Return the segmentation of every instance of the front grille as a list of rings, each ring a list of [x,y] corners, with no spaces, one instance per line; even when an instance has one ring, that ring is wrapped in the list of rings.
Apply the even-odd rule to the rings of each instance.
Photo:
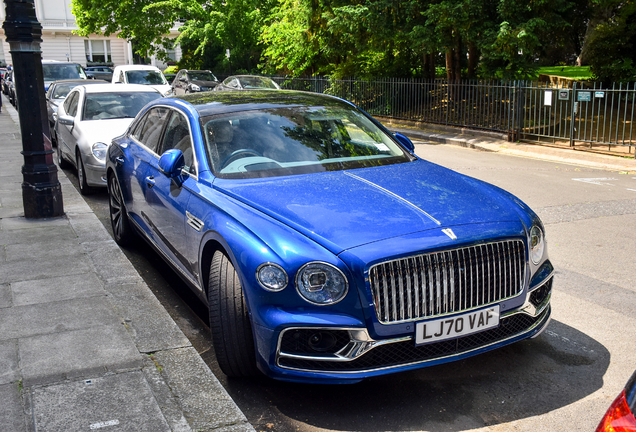
[[[295,369],[315,371],[356,372],[392,367],[422,362],[469,352],[485,346],[510,339],[527,331],[532,328],[538,328],[545,324],[551,315],[549,306],[541,315],[534,317],[520,313],[501,320],[499,327],[456,339],[418,346],[411,340],[378,346],[362,356],[354,360],[346,362],[323,361],[280,357],[279,362],[280,366]]]
[[[369,271],[371,291],[377,317],[381,323],[387,324],[432,317],[469,310],[516,296],[522,292],[525,275],[525,244],[519,240],[509,240],[444,251],[425,254],[390,261],[373,266]]]

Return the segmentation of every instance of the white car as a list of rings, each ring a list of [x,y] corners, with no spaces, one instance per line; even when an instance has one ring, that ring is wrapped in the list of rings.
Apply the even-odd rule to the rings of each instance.
[[[157,67],[148,65],[121,65],[115,67],[111,82],[114,84],[133,84],[148,85],[160,91],[163,96],[171,94],[172,90],[171,86],[166,79],[162,72]]]
[[[147,86],[131,84],[116,85],[106,84],[78,85],[69,93],[64,101],[58,108],[55,128],[57,139],[57,155],[58,165],[63,168],[74,165],[77,170],[80,192],[84,195],[91,193],[95,187],[106,187],[105,168],[106,151],[113,138],[123,134],[141,109],[149,102],[162,97],[160,91]]]

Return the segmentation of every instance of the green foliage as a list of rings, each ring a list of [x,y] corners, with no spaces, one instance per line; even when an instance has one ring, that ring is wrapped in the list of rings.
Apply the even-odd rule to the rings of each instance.
[[[636,81],[636,2],[615,0],[605,3],[605,8],[610,11],[610,17],[596,27],[594,33],[589,42],[589,60],[592,72],[598,80],[606,82],[617,82]]]

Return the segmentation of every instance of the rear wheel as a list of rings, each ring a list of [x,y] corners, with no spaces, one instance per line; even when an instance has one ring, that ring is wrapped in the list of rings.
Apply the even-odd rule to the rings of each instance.
[[[124,203],[123,195],[119,184],[115,176],[116,175],[110,175],[108,181],[109,205],[109,211],[114,240],[121,246],[125,246],[131,243],[131,241],[134,237],[134,233],[130,224]]]
[[[229,377],[245,377],[258,375],[253,334],[250,320],[239,277],[232,263],[224,253],[217,251],[213,257],[210,269],[208,292],[210,327],[217,360],[222,371]]]
[[[64,159],[60,145],[58,144],[56,152],[58,165],[61,169],[66,169],[70,167],[70,164]]]

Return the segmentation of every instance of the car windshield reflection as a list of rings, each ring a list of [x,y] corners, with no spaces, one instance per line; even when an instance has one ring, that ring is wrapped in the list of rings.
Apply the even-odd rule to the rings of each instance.
[[[251,111],[203,118],[203,126],[209,158],[216,175],[225,178],[242,178],[278,176],[325,171],[331,171],[408,162],[412,159],[387,135],[366,117],[354,111],[340,108],[295,106]]]
[[[108,93],[90,93],[86,95],[84,110],[83,120],[93,120],[123,118],[134,118],[143,107],[149,102],[162,96],[156,92],[115,93],[110,92]]]
[[[207,72],[188,72],[187,75],[190,81],[217,81],[216,77],[211,73]]]
[[[167,84],[162,74],[156,71],[136,70],[126,71],[126,74],[128,83],[132,84],[153,85],[162,85]]]

